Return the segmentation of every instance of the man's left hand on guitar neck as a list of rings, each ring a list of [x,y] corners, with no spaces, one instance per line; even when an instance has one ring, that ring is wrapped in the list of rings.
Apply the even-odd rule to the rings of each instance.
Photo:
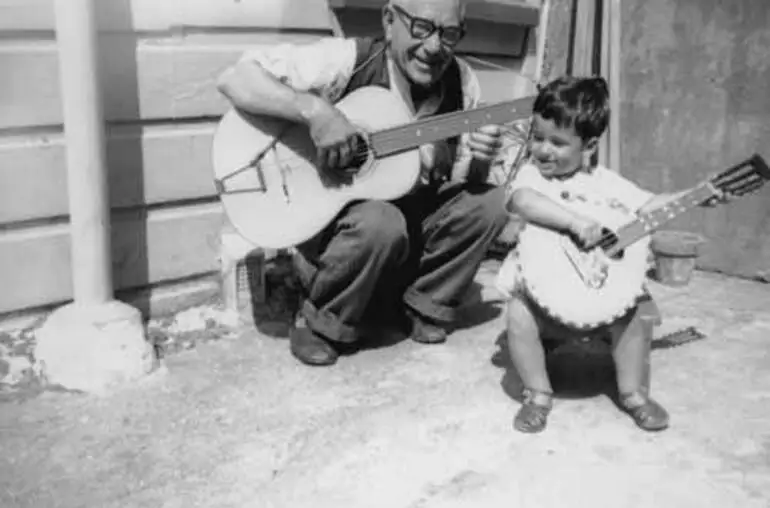
[[[476,131],[470,134],[468,144],[470,152],[473,158],[490,164],[498,154],[502,144],[502,128],[497,125],[488,125],[480,128]]]
[[[502,141],[503,127],[496,125],[488,125],[480,128],[469,135],[467,146],[468,151],[467,156],[454,176],[456,179],[474,182],[482,182],[487,180],[491,164],[498,156],[502,147]]]

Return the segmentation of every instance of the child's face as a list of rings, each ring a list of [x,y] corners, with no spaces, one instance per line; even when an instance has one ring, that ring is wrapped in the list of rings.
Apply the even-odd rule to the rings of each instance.
[[[529,143],[530,152],[541,173],[546,177],[570,175],[581,168],[586,157],[591,155],[596,146],[596,140],[590,140],[584,143],[573,127],[565,128],[558,127],[552,120],[545,119],[536,113],[533,118],[531,137]]]

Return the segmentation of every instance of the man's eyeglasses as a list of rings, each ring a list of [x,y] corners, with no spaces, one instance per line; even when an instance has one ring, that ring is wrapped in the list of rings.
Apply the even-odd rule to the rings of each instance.
[[[445,45],[449,47],[454,47],[461,41],[465,34],[465,28],[462,26],[438,26],[430,20],[414,16],[410,14],[400,6],[391,4],[391,8],[399,14],[405,24],[409,29],[411,36],[416,39],[425,40],[438,31],[440,40]]]

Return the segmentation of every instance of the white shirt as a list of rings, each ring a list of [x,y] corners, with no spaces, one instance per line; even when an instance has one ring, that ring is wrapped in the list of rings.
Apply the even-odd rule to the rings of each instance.
[[[531,188],[564,205],[562,197],[566,193],[572,199],[581,201],[598,202],[610,207],[621,207],[630,213],[635,213],[655,195],[641,188],[629,180],[603,166],[598,166],[589,171],[581,171],[565,179],[545,178],[536,166],[530,162],[525,162],[507,189],[508,195],[512,195],[515,190],[523,188]]]

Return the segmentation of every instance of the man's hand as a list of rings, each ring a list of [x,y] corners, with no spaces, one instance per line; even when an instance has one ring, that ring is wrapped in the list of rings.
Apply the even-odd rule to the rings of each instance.
[[[319,101],[319,104],[308,122],[311,137],[317,148],[317,165],[323,171],[338,175],[349,176],[356,173],[359,168],[352,165],[360,156],[359,151],[364,149],[360,133],[338,109],[329,103]]]
[[[468,146],[474,159],[486,162],[492,162],[498,154],[502,144],[502,127],[495,125],[488,125],[480,128],[476,131],[470,134],[469,139]]]

